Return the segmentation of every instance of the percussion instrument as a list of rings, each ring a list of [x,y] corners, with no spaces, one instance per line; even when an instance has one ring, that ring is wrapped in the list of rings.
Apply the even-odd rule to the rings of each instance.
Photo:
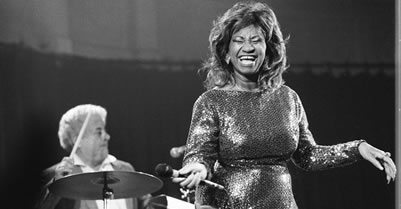
[[[129,171],[102,171],[98,172],[83,173],[68,175],[55,181],[49,185],[50,192],[66,198],[84,200],[101,200],[138,197],[147,194],[157,191],[162,187],[163,183],[159,178],[146,173]]]

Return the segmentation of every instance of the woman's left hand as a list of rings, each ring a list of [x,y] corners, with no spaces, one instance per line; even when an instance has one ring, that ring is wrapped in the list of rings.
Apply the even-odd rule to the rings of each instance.
[[[172,182],[177,183],[179,183],[181,187],[191,189],[197,186],[201,180],[205,180],[207,176],[207,170],[204,164],[198,163],[191,163],[193,164],[189,164],[182,168],[177,172],[182,175],[187,177],[178,177],[172,178]]]
[[[395,179],[396,173],[396,167],[393,161],[390,157],[392,156],[389,152],[385,152],[372,146],[366,142],[362,142],[359,146],[358,148],[361,155],[364,159],[369,161],[370,162],[376,167],[381,170],[384,170],[386,174],[387,183],[390,183],[390,181]]]

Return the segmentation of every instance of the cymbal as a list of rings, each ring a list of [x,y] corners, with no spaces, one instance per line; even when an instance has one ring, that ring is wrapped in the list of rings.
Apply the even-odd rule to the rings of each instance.
[[[137,197],[157,191],[162,187],[163,183],[160,179],[152,175],[140,172],[126,171],[103,171],[99,172],[82,173],[69,175],[59,179],[50,184],[49,188],[50,192],[66,198],[85,200],[102,200],[104,196],[104,187],[108,191],[112,191],[112,198],[108,197],[107,199],[113,199]]]

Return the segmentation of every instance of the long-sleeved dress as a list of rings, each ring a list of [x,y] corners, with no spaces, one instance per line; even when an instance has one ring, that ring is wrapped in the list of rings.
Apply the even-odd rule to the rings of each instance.
[[[308,127],[308,121],[298,94],[286,85],[282,85],[281,87],[272,92],[249,92],[245,91],[212,89],[205,92],[198,98],[194,105],[189,133],[187,141],[187,149],[183,162],[183,166],[196,162],[206,165],[209,179],[224,186],[224,191],[200,185],[196,193],[196,202],[202,205],[211,205],[218,208],[231,208],[240,209],[244,208],[279,209],[296,209],[297,206],[293,196],[290,174],[286,163],[291,160],[298,166],[306,170],[319,170],[346,165],[361,159],[358,149],[359,144],[364,140],[357,140],[330,146],[317,145]]]

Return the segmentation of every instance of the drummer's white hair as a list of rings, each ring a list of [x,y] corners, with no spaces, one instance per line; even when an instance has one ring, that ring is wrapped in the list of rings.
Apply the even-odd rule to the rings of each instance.
[[[68,152],[71,151],[77,138],[81,128],[88,113],[91,112],[92,115],[97,113],[101,117],[103,121],[106,121],[107,112],[106,109],[100,106],[91,104],[83,104],[74,107],[68,110],[61,118],[59,125],[58,135],[60,142],[61,147]]]

